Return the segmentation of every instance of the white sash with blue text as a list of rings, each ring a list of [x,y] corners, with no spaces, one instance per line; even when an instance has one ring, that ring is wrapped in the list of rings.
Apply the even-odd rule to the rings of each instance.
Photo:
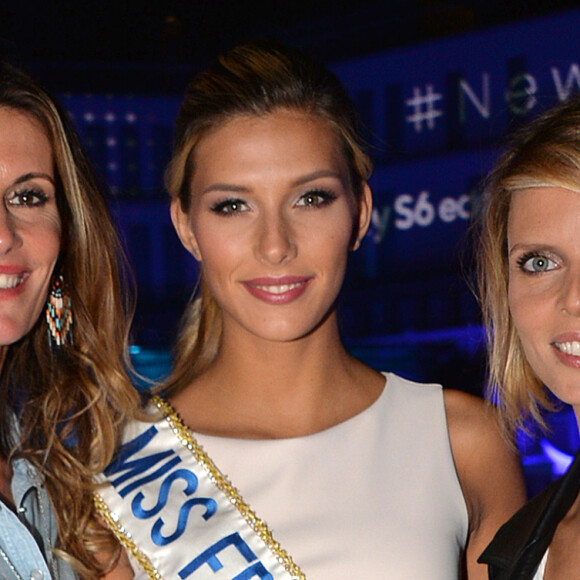
[[[125,431],[123,442],[115,459],[97,479],[106,484],[99,488],[95,501],[97,508],[122,543],[151,578],[193,580],[249,580],[254,578],[272,580],[304,580],[305,576],[273,538],[267,527],[245,503],[237,491],[204,452],[170,406],[155,396],[152,402],[164,417],[156,423],[132,421]]]

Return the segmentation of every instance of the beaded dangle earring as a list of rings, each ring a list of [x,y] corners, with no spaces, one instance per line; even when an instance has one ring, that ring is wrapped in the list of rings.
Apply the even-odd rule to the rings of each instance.
[[[72,315],[71,300],[69,296],[65,293],[63,277],[61,274],[54,277],[48,298],[46,308],[46,317],[48,328],[49,338],[52,346],[59,348],[65,345],[68,339],[73,320]]]

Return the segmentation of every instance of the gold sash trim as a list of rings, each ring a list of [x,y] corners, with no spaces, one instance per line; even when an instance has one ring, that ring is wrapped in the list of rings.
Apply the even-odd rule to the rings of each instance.
[[[99,494],[95,494],[94,498],[94,502],[96,509],[119,540],[123,547],[125,547],[139,563],[143,569],[152,580],[164,580],[161,575],[151,562],[149,558],[138,548],[132,538],[132,534],[120,523],[119,519],[112,514],[104,500]]]
[[[173,408],[165,401],[159,397],[155,396],[150,400],[163,413],[163,418],[168,424],[182,446],[191,452],[194,459],[207,473],[211,481],[219,491],[223,493],[229,501],[238,511],[250,527],[269,549],[293,580],[306,580],[306,576],[294,562],[290,556],[273,537],[271,532],[265,522],[259,518],[243,499],[236,488],[230,482],[226,476],[222,474],[211,459],[197,442],[189,430],[183,423]],[[102,497],[96,493],[95,498],[95,505],[98,511],[122,544],[139,563],[152,580],[162,580],[162,576],[149,559],[137,546],[129,530],[124,527],[117,516],[111,512]]]

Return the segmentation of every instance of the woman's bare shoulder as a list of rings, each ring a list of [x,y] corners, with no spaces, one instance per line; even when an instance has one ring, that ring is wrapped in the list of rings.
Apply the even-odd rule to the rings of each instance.
[[[447,420],[451,438],[458,436],[465,437],[469,439],[476,438],[487,433],[499,437],[504,444],[508,441],[502,436],[501,424],[499,416],[495,408],[478,396],[454,389],[443,389]]]
[[[444,399],[450,439],[455,463],[462,483],[470,483],[477,487],[483,486],[483,482],[487,481],[486,470],[492,465],[497,472],[503,467],[506,471],[515,476],[521,473],[518,450],[515,444],[502,428],[501,418],[496,408],[480,397],[456,390],[444,390]]]
[[[525,501],[525,486],[517,448],[508,438],[501,426],[501,422],[496,409],[479,397],[459,391],[445,390],[444,396],[450,441],[457,472],[468,509],[470,529],[466,557],[469,578],[487,578],[486,567],[477,563],[477,559],[499,528]]]

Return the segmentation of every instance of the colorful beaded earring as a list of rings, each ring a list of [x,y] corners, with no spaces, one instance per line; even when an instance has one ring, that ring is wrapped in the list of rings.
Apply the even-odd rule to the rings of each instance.
[[[51,343],[56,347],[61,347],[66,344],[73,320],[72,316],[71,299],[65,292],[63,278],[62,274],[54,277],[50,292],[48,297],[46,309],[46,318],[48,326],[49,336]]]

